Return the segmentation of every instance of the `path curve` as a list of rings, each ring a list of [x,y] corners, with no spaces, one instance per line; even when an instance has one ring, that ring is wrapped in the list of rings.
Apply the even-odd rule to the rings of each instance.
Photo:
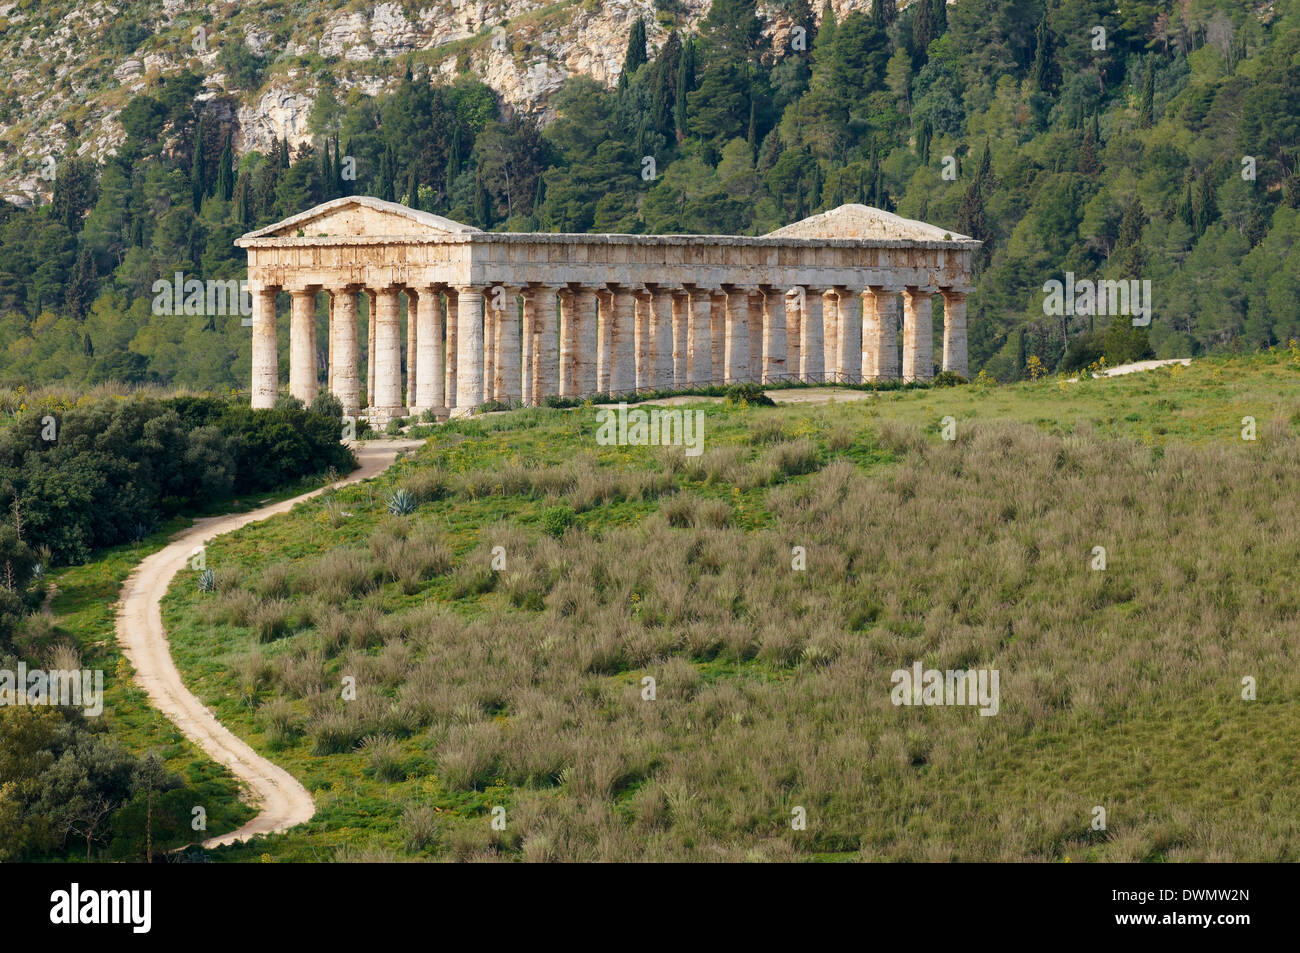
[[[202,846],[210,848],[243,841],[256,835],[281,832],[309,820],[316,810],[310,793],[289,773],[256,753],[250,746],[222,725],[208,708],[186,688],[172,658],[161,615],[161,601],[176,573],[186,566],[196,547],[216,536],[287,511],[296,504],[324,492],[323,488],[248,512],[200,519],[157,552],[144,559],[124,583],[116,617],[116,634],[119,645],[135,670],[135,682],[146,691],[152,704],[188,738],[245,784],[260,814],[235,831],[206,840]],[[401,452],[423,446],[423,439],[354,444],[360,467],[331,487],[339,487],[373,477],[389,467]]]

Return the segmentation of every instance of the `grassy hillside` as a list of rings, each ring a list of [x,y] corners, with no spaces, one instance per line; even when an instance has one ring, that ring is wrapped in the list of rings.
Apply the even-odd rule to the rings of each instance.
[[[1300,355],[1283,352],[1118,378],[888,393],[830,406],[735,407],[705,401],[705,452],[597,445],[593,409],[521,411],[440,428],[417,458],[392,468],[379,483],[349,488],[217,541],[207,551],[219,592],[203,593],[181,576],[163,606],[175,656],[189,684],[234,730],[298,776],[316,796],[318,816],[302,831],[224,853],[229,859],[391,856],[526,859],[1006,859],[1081,860],[1296,859],[1297,647],[1288,637],[1300,604],[1282,572],[1300,553],[1295,493]],[[889,674],[916,661],[937,669],[993,668],[1001,673],[1000,713],[991,718],[962,707],[894,707]],[[411,515],[389,515],[384,498],[401,486],[422,502]],[[1257,418],[1257,440],[1240,439],[1245,415]],[[1244,676],[1257,680],[1258,700],[1241,700]],[[956,418],[956,440],[940,439],[942,417]],[[1094,546],[1107,549],[1106,569],[1089,569]],[[356,701],[340,698],[345,676],[355,677]],[[1097,806],[1107,809],[1107,831],[1090,827]],[[792,568],[792,547],[806,548],[806,570]],[[791,829],[795,808],[807,810],[807,830]],[[492,829],[492,808],[505,808],[505,830]],[[493,548],[504,547],[505,569],[493,571]],[[643,677],[656,679],[654,700],[643,698]]]

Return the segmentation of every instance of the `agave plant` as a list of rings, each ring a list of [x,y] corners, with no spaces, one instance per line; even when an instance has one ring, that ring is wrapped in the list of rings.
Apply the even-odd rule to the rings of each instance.
[[[404,489],[398,489],[386,498],[386,504],[389,511],[392,515],[408,515],[414,512],[418,504],[413,495]]]
[[[198,590],[205,593],[215,591],[216,586],[214,572],[210,569],[205,569],[200,574],[198,578]]]

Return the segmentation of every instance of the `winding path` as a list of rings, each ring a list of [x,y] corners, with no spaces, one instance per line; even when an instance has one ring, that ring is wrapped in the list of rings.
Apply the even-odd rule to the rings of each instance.
[[[208,755],[227,768],[247,787],[253,802],[261,809],[258,815],[239,829],[203,842],[208,848],[244,841],[255,835],[280,832],[310,820],[316,810],[310,794],[292,775],[261,756],[224,726],[185,686],[171,656],[159,605],[176,573],[186,566],[196,547],[219,535],[290,510],[294,505],[325,491],[326,487],[245,513],[200,519],[157,552],[143,560],[124,583],[117,613],[116,632],[118,643],[135,670],[135,682],[146,691],[152,704]],[[332,486],[337,487],[374,477],[393,463],[400,452],[422,446],[422,439],[364,443],[354,447],[360,467]]]

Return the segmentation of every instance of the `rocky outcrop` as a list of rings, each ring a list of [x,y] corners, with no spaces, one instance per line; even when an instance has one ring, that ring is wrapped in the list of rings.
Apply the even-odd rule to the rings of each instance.
[[[15,202],[49,199],[49,184],[36,173],[44,157],[76,154],[102,157],[122,141],[115,115],[132,96],[152,87],[160,77],[186,68],[204,75],[206,99],[223,92],[238,97],[239,150],[264,149],[277,137],[298,145],[310,136],[306,126],[324,62],[342,96],[354,87],[372,95],[399,82],[408,56],[419,73],[445,82],[467,72],[484,80],[512,107],[545,117],[551,97],[569,75],[584,74],[610,86],[619,80],[628,33],[637,16],[645,18],[650,46],[660,47],[671,29],[694,31],[712,0],[683,0],[682,11],[671,18],[657,12],[653,0],[446,0],[367,3],[354,0],[322,0],[290,9],[283,0],[163,0],[161,6],[141,0],[96,0],[92,3],[51,0],[21,10],[16,2],[0,0],[0,57],[8,66],[7,108],[0,116],[0,193]],[[220,46],[234,40],[269,62],[258,90],[232,89],[216,60]],[[761,7],[770,43],[788,44],[789,25],[778,10]],[[832,0],[838,16],[869,7],[871,0]],[[202,26],[208,49],[193,49],[194,30]],[[122,47],[122,37],[142,37],[132,50]],[[312,14],[294,22],[304,8]]]

